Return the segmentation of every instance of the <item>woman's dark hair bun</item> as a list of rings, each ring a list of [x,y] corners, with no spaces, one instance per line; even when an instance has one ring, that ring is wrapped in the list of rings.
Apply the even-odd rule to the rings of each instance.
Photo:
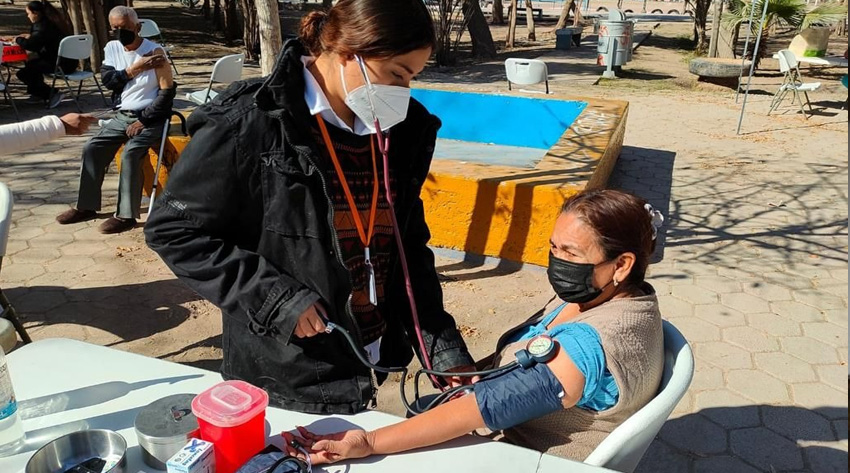
[[[322,52],[321,37],[322,29],[328,16],[325,11],[312,11],[303,17],[300,24],[299,32],[299,36],[303,44],[313,56],[317,56]]]

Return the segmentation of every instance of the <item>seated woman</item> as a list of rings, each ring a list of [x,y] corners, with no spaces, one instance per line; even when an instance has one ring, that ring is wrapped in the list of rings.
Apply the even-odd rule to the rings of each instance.
[[[49,108],[55,108],[61,101],[63,96],[58,90],[47,85],[44,80],[44,74],[53,73],[57,65],[59,46],[62,39],[71,34],[71,30],[59,11],[47,1],[38,0],[29,2],[26,6],[26,14],[32,25],[29,33],[19,35],[16,39],[16,43],[29,52],[34,53],[22,69],[18,71],[16,75],[27,87],[27,91],[35,100],[42,101],[50,99]],[[64,57],[59,64],[65,74],[69,74],[75,70],[78,62]]]
[[[522,356],[522,348],[541,356],[540,364],[485,378],[474,385],[473,393],[441,405],[411,419],[369,432],[355,430],[328,435],[315,435],[300,427],[300,440],[285,432],[287,444],[294,440],[309,449],[311,462],[318,464],[374,455],[394,453],[438,444],[484,427],[503,432],[508,442],[567,458],[583,460],[612,430],[656,396],[664,365],[662,321],[654,289],[643,280],[654,247],[657,228],[663,220],[661,214],[640,198],[613,189],[581,193],[566,200],[552,233],[548,273],[550,283],[564,303],[548,314],[544,311],[501,336],[492,365],[501,367]],[[551,346],[551,359],[536,349],[547,347]],[[297,455],[299,451],[291,448],[288,453]]]

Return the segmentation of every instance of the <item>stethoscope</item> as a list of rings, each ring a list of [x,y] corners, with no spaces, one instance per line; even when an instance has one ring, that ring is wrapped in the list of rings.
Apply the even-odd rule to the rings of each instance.
[[[389,153],[390,143],[389,134],[384,134],[380,126],[372,94],[373,89],[364,63],[360,57],[355,56],[370,92],[368,96],[370,101],[372,116],[383,166],[385,196],[389,207],[396,244],[402,268],[409,305],[424,367],[416,371],[414,378],[414,405],[408,401],[405,387],[408,371],[408,367],[382,367],[373,363],[364,355],[363,350],[348,331],[319,313],[325,325],[325,333],[338,332],[346,339],[358,359],[362,364],[376,372],[385,373],[403,373],[399,384],[401,400],[408,413],[415,416],[444,403],[458,395],[467,394],[472,390],[471,386],[466,385],[445,389],[424,405],[420,402],[419,381],[422,375],[428,375],[435,386],[441,386],[438,377],[473,377],[478,376],[490,379],[520,367],[528,368],[538,363],[544,363],[552,359],[557,352],[557,344],[547,335],[540,335],[531,339],[526,348],[516,353],[516,360],[503,366],[491,369],[465,372],[434,371],[423,337],[403,243],[395,211],[394,201],[391,191],[389,169]]]

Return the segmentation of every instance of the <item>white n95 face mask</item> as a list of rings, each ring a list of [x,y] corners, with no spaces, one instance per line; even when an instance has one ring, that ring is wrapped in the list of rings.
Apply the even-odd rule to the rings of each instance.
[[[376,118],[382,131],[386,131],[406,119],[410,98],[410,89],[405,87],[377,84],[372,84],[368,77],[363,61],[359,56],[355,56],[365,80],[366,84],[349,92],[347,89],[344,74],[344,68],[340,64],[341,80],[345,94],[345,103],[365,125],[374,134]]]

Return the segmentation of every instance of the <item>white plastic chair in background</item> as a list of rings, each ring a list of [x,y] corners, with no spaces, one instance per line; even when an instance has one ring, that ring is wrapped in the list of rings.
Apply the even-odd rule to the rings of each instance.
[[[780,70],[784,75],[784,81],[775,95],[769,108],[768,115],[772,112],[777,109],[789,92],[793,92],[792,106],[797,101],[799,101],[800,110],[806,120],[808,119],[800,93],[802,93],[811,113],[813,110],[809,99],[808,92],[818,90],[821,86],[821,82],[804,83],[800,74],[798,62],[796,57],[792,51],[788,50],[782,50],[777,53],[780,66]]]
[[[92,35],[86,34],[83,35],[74,35],[65,37],[60,43],[58,51],[56,66],[53,74],[47,74],[53,78],[51,90],[55,89],[56,82],[57,78],[63,79],[76,104],[78,110],[82,111],[78,100],[82,87],[82,82],[88,79],[93,79],[105,104],[109,105],[95,74],[91,71],[75,71],[66,75],[60,66],[60,62],[62,58],[72,59],[78,61],[89,59],[91,55],[93,40]],[[75,96],[69,81],[80,82]],[[48,102],[49,103],[52,96],[52,92]]]
[[[176,75],[179,74],[171,56],[173,46],[165,44],[163,35],[157,23],[151,19],[139,19],[141,27],[139,34],[142,38],[157,40],[164,51]]]
[[[692,350],[684,337],[671,323],[663,321],[664,339],[664,369],[658,394],[645,406],[639,410],[609,434],[584,461],[584,463],[626,473],[633,472],[651,443],[691,384],[694,372],[694,362]]]
[[[537,59],[530,59],[508,58],[505,62],[505,67],[509,90],[512,90],[512,84],[525,85],[532,85],[541,83],[545,83],[545,93],[549,94],[548,77],[548,69],[545,62]]]
[[[222,57],[215,64],[213,68],[208,86],[206,89],[185,94],[187,99],[199,105],[201,105],[215,98],[218,94],[212,88],[213,83],[224,83],[228,84],[241,79],[242,70],[244,59],[244,54],[235,54]]]
[[[0,289],[0,345],[7,354],[18,342],[13,332],[17,331],[24,343],[29,343],[32,341],[18,318],[14,308]],[[6,253],[8,237],[12,221],[12,212],[14,201],[12,193],[4,183],[0,182],[0,269],[2,266],[2,260]]]

